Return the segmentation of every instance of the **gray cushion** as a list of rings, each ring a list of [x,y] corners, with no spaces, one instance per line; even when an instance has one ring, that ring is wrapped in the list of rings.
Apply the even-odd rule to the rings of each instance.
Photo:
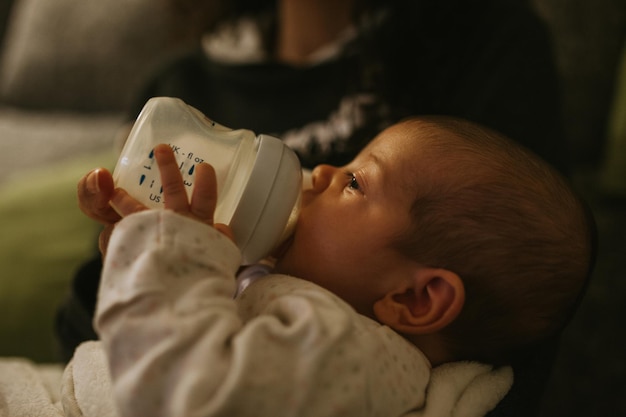
[[[169,43],[170,31],[164,2],[149,0],[20,0],[15,2],[7,29],[0,69],[0,97],[5,103],[22,106],[87,110],[118,110],[127,105],[150,67],[162,57]]]

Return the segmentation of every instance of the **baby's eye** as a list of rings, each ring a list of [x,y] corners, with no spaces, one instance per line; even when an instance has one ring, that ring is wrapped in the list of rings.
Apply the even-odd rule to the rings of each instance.
[[[360,190],[360,186],[354,174],[350,172],[346,172],[346,176],[348,177],[348,183],[347,187],[354,190]]]

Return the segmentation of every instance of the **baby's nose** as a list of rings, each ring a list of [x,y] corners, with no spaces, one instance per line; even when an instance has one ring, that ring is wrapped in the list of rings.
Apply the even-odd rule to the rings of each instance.
[[[312,172],[311,179],[312,189],[317,192],[320,192],[326,189],[329,185],[332,179],[332,177],[336,168],[329,165],[322,164],[315,167]]]

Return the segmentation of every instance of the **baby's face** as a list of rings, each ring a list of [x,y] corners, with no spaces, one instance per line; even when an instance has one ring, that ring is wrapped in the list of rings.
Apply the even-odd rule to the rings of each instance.
[[[373,303],[384,295],[397,279],[402,279],[407,260],[392,247],[396,238],[410,226],[410,210],[415,194],[411,172],[415,171],[418,163],[419,145],[415,137],[405,126],[399,125],[384,131],[373,141],[349,164],[340,168],[323,165],[316,167],[312,174],[312,188],[304,192],[302,209],[295,230],[292,243],[277,263],[277,272],[293,275],[316,283],[340,296],[361,313],[370,316]]]

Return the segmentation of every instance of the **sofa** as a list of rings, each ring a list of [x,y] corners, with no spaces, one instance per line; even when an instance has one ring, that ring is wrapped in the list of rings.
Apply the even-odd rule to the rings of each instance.
[[[21,355],[42,362],[57,361],[52,325],[55,309],[67,292],[68,284],[78,265],[92,253],[99,226],[81,214],[76,205],[75,189],[78,179],[91,168],[98,166],[114,167],[114,139],[126,119],[131,102],[150,71],[185,46],[172,40],[172,24],[165,1],[143,0],[2,0],[0,8],[1,51],[0,56],[0,303],[0,356]]]
[[[71,278],[78,267],[94,250],[98,225],[83,216],[76,206],[75,189],[77,180],[92,167],[101,166],[112,168],[115,162],[114,141],[125,121],[134,97],[152,71],[171,56],[191,46],[190,42],[173,41],[173,25],[164,0],[0,0],[0,356],[24,356],[38,362],[58,361],[53,332],[54,309],[66,295]],[[553,32],[556,59],[561,73],[565,123],[575,168],[575,179],[601,214],[600,232],[618,233],[615,224],[624,226],[615,210],[602,206],[602,184],[609,184],[618,200],[626,196],[626,158],[614,157],[625,149],[623,114],[613,108],[625,101],[617,95],[619,65],[626,37],[626,7],[623,0],[597,0],[593,2],[572,2],[568,0],[533,0],[539,14],[545,18]],[[626,297],[626,287],[622,293],[606,291],[607,282],[600,277],[590,289],[592,295],[583,302],[582,310],[565,334],[548,394],[556,399],[545,409],[563,411],[561,400],[569,401],[568,415],[600,415],[607,414],[582,405],[584,396],[571,372],[572,362],[594,360],[598,348],[581,340],[592,325],[597,305],[608,302],[606,297]],[[583,386],[604,386],[604,369],[586,376],[599,379]],[[600,272],[626,274],[624,266],[616,268],[601,264]],[[600,262],[613,262],[617,258],[601,257]],[[608,334],[598,336],[603,341],[611,340]],[[605,173],[605,181],[597,178],[598,173]],[[602,411],[616,406],[609,402]],[[610,383],[620,377],[611,375]]]

